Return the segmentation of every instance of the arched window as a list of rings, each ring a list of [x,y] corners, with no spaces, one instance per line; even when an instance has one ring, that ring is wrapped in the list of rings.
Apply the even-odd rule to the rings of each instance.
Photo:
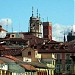
[[[31,56],[31,51],[29,51],[28,54],[28,56]]]

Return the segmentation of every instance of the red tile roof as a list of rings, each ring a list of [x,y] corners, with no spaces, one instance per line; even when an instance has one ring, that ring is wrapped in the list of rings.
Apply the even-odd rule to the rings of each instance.
[[[34,71],[38,70],[34,67],[26,63],[23,64],[23,61],[20,60],[15,57],[6,55],[3,56],[16,62],[17,62],[18,65],[18,63],[27,70],[30,70]],[[22,62],[22,63],[21,64],[21,62]]]
[[[4,57],[8,58],[15,61],[16,62],[22,61],[18,59],[17,58],[10,55],[4,55]]]
[[[4,61],[0,60],[0,64],[6,63]]]
[[[5,50],[9,50],[10,48],[8,46],[2,45],[1,47],[5,49]]]
[[[25,68],[27,70],[33,71],[37,71],[38,70],[34,67],[30,65],[25,64],[21,64],[21,66]]]
[[[2,28],[0,28],[0,31],[3,31],[8,32]]]
[[[9,50],[10,48],[6,46],[2,45],[0,45],[0,50]]]
[[[1,55],[15,55],[13,56],[21,54],[22,53],[21,49],[8,49],[10,50],[6,49],[8,50],[5,49],[1,50],[0,51]]]

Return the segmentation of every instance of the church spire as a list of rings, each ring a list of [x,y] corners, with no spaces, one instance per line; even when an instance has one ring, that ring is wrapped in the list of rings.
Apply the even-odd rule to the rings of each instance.
[[[40,13],[39,15],[39,20],[40,18]]]
[[[48,21],[48,16],[47,18],[47,23]]]
[[[32,18],[33,16],[33,6],[32,8]]]
[[[37,19],[38,17],[38,8],[37,10]]]

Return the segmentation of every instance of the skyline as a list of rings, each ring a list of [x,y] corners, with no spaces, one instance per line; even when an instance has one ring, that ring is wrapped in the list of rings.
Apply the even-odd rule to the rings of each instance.
[[[8,0],[4,1],[6,0],[0,0],[0,11],[1,9],[0,16],[0,24],[2,24],[3,28],[7,29],[6,28],[6,26],[7,24],[9,25],[8,27],[8,31],[10,32],[12,31],[12,27],[13,27],[13,31],[28,32],[29,20],[29,19],[32,14],[32,7],[34,7],[34,15],[36,18],[37,14],[37,10],[38,8],[38,13],[40,13],[41,21],[45,21],[49,20],[47,21],[52,22],[52,27],[55,28],[53,31],[53,36],[55,37],[57,36],[55,32],[55,29],[57,29],[57,33],[58,31],[60,36],[61,35],[60,32],[61,32],[60,29],[63,30],[64,26],[66,29],[66,27],[70,27],[75,24],[75,13],[74,15],[75,11],[74,9],[75,7],[75,0],[43,0],[45,1],[41,0],[36,1],[38,0],[31,0],[33,1],[27,0],[20,0],[22,1],[18,0],[14,0],[12,1]],[[7,18],[8,20],[8,24],[7,22]],[[58,30],[59,28],[59,31]]]

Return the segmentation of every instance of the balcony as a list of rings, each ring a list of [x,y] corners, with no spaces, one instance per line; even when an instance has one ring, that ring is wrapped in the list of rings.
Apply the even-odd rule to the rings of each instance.
[[[72,61],[69,59],[67,59],[66,62],[66,64],[72,64]]]

